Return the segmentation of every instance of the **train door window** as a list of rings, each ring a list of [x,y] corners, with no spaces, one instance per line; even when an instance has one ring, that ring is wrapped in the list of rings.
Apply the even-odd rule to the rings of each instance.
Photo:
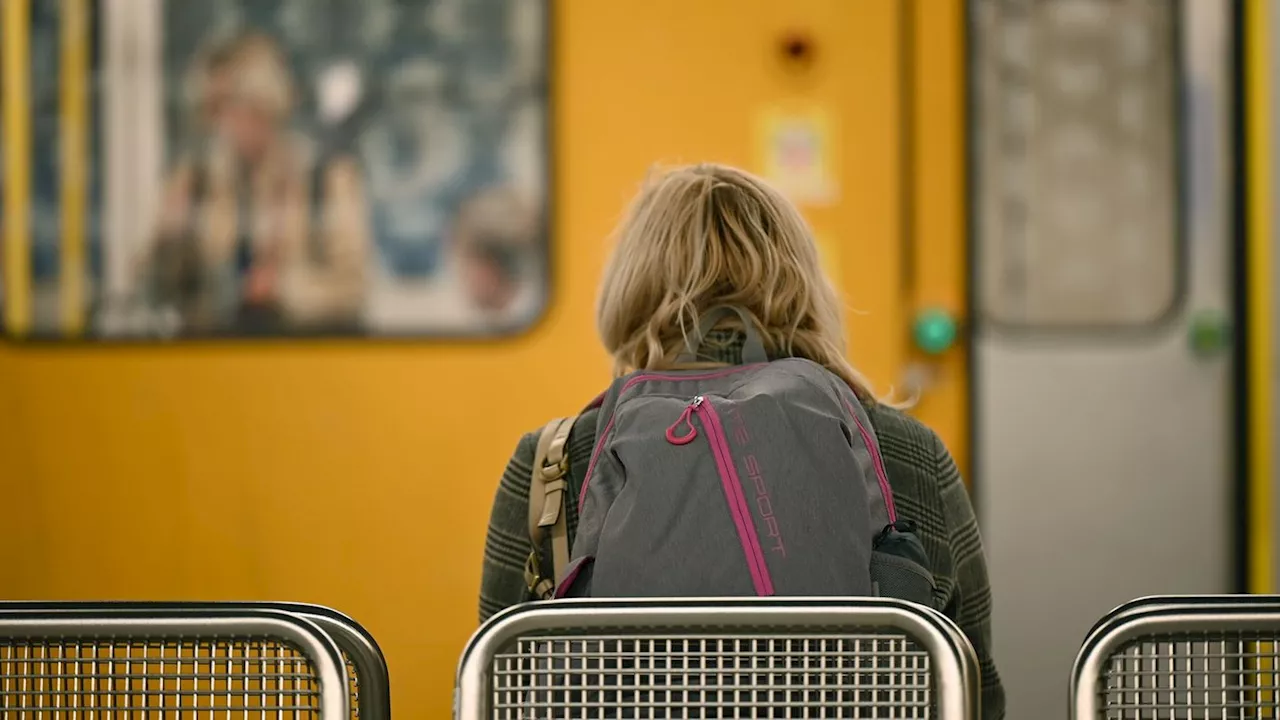
[[[973,3],[975,71],[977,234],[979,312],[986,323],[1026,331],[1129,329],[1162,321],[1175,309],[1181,291],[1182,259],[1177,194],[1177,4],[1154,0],[1041,2],[1032,0],[983,0]]]
[[[103,178],[87,207],[84,322],[89,335],[102,338],[271,335],[494,336],[519,332],[540,318],[548,292],[549,251],[548,2],[517,0],[128,0],[86,2],[101,25],[101,40],[87,64],[91,80],[113,88],[90,108],[88,165]],[[42,166],[57,163],[63,77],[45,66],[57,63],[68,36],[58,32],[64,2],[36,0],[31,39],[36,101],[33,206],[33,331],[58,336],[61,286],[59,228],[66,220],[58,176]]]

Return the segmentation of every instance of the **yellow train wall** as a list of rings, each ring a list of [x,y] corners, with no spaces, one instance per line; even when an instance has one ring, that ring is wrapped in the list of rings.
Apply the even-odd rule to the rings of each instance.
[[[759,119],[771,112],[816,108],[832,121],[837,202],[805,210],[822,238],[847,301],[854,359],[882,391],[899,382],[908,358],[907,327],[912,309],[928,304],[963,309],[960,2],[931,2],[912,19],[895,0],[630,0],[554,2],[554,289],[545,319],[523,336],[498,342],[273,342],[124,346],[0,346],[0,483],[6,540],[0,543],[0,597],[11,599],[283,599],[323,603],[352,614],[375,634],[390,659],[396,712],[404,717],[447,717],[456,658],[476,624],[476,599],[485,524],[498,477],[520,434],[559,414],[574,412],[607,382],[609,367],[594,333],[593,306],[598,275],[623,206],[652,164],[714,160],[760,169]],[[943,383],[917,409],[964,459],[963,356],[955,352],[941,363]],[[915,194],[915,292],[902,294],[903,187]],[[813,66],[797,74],[782,63],[778,43],[791,30],[812,38]],[[905,176],[900,161],[904,132],[917,138],[915,173]],[[903,122],[901,89],[910,71],[917,120]],[[901,23],[911,22],[915,62],[903,64]]]

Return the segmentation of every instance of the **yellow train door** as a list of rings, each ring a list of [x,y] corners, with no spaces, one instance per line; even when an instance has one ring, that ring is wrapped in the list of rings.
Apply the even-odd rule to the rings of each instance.
[[[411,718],[447,715],[454,664],[475,623],[484,527],[499,475],[520,434],[579,407],[608,381],[608,365],[594,338],[592,312],[597,278],[622,207],[652,164],[716,160],[771,174],[801,201],[847,300],[853,359],[882,390],[916,385],[906,372],[910,360],[929,360],[919,412],[963,455],[963,357],[958,351],[930,357],[909,348],[914,310],[936,308],[958,315],[963,306],[960,117],[961,18],[958,1],[908,13],[898,0],[704,0],[568,1],[555,4],[548,23],[555,49],[552,75],[554,188],[553,291],[545,319],[521,337],[501,342],[365,344],[353,342],[105,347],[89,344],[0,345],[0,463],[13,542],[0,544],[3,596],[13,598],[293,599],[332,605],[358,618],[377,636],[391,663],[398,711]],[[135,173],[163,162],[135,141],[159,101],[156,63],[163,63],[155,13],[178,0],[88,4],[101,28],[97,55],[66,14],[61,49],[69,97],[58,100],[70,136],[98,127],[105,177],[115,179],[107,232],[134,233],[155,198],[128,192]],[[31,326],[24,279],[30,226],[29,1],[3,3],[6,327],[19,336]],[[111,81],[113,94],[95,116],[74,97],[90,73]],[[60,212],[74,220],[83,210],[82,189],[64,185]],[[60,326],[74,334],[84,328],[72,312],[83,289],[72,285]],[[83,227],[72,221],[63,242],[74,249]],[[909,225],[916,239],[909,254],[899,241]]]

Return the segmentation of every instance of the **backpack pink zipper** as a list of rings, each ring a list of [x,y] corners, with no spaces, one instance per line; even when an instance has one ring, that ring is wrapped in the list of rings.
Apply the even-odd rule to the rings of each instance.
[[[646,373],[634,376],[625,383],[618,394],[619,402],[627,390],[639,383],[652,380],[707,380],[721,377],[758,367],[764,363],[757,363],[747,365],[735,366],[712,372],[690,375],[678,375],[670,373]],[[586,498],[587,490],[600,454],[613,429],[616,417],[616,405],[592,452],[578,500],[578,511],[581,512]]]
[[[756,594],[762,597],[773,596],[774,587],[750,511],[730,448],[718,415],[709,400],[704,396],[699,395],[693,399],[689,407],[700,417],[713,453],[717,468],[751,575]]]
[[[842,398],[850,415],[862,438],[871,456],[874,468],[883,496],[890,525],[896,524],[897,520],[896,508],[891,487],[890,487],[877,444],[869,432],[860,421],[857,415],[847,401]]]

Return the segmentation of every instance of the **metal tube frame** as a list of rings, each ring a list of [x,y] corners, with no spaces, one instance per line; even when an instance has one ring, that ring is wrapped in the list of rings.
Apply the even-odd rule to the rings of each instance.
[[[293,611],[314,622],[331,635],[355,666],[360,684],[360,717],[366,720],[391,720],[391,708],[389,672],[384,656],[373,637],[352,619],[336,611],[316,606],[299,606]]]
[[[278,610],[298,615],[311,621],[327,632],[347,655],[356,669],[360,690],[359,716],[365,720],[391,720],[391,708],[389,670],[384,655],[374,637],[352,618],[336,610],[323,606],[303,603],[279,602],[246,603],[241,602],[220,602],[197,606],[207,608],[258,608]]]
[[[493,657],[522,636],[551,630],[582,631],[622,627],[635,628],[641,637],[646,628],[767,627],[774,626],[828,628],[844,626],[861,628],[874,627],[903,633],[929,654],[936,681],[938,720],[969,720],[980,716],[979,667],[975,651],[960,629],[941,613],[912,603],[881,598],[755,598],[727,599],[562,600],[522,604],[508,609],[492,617],[472,636],[461,657],[456,678],[454,720],[485,720],[490,712],[491,668]]]
[[[28,639],[154,639],[245,636],[268,637],[286,642],[304,654],[313,666],[320,684],[321,717],[347,719],[350,714],[348,671],[337,644],[319,625],[303,617],[280,610],[229,607],[225,609],[175,604],[166,606],[156,603],[0,603],[0,637]]]

